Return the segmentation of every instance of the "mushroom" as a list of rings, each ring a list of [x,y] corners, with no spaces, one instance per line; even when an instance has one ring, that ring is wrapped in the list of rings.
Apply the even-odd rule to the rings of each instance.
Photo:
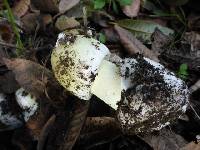
[[[122,96],[120,102],[118,102],[117,117],[121,127],[125,133],[139,133],[143,132],[147,133],[155,130],[159,130],[169,124],[185,112],[188,104],[189,95],[189,91],[187,87],[183,81],[175,76],[175,74],[169,71],[162,65],[147,58],[140,56],[135,59],[129,58],[125,58],[122,63],[121,67],[121,71],[122,81],[126,85],[122,87]]]
[[[143,132],[150,132],[155,130],[159,130],[163,127],[167,125],[181,115],[186,110],[189,92],[187,87],[183,81],[175,76],[175,74],[169,71],[162,65],[140,55],[134,58],[123,58],[125,59],[118,58],[117,62],[112,60],[109,50],[102,44],[93,38],[82,35],[78,35],[71,37],[62,33],[59,34],[57,42],[51,56],[51,63],[55,76],[62,86],[66,88],[69,92],[83,100],[90,100],[92,93],[116,110],[117,114],[117,120],[123,132],[130,134],[135,134]]]
[[[35,115],[33,114],[37,111],[38,107],[38,104],[36,100],[36,97],[27,92],[22,88],[19,89],[15,92],[16,100],[18,104],[23,110],[22,114],[23,114],[24,121],[27,122],[32,115]]]
[[[62,86],[66,88],[69,92],[83,100],[88,100],[92,97],[90,96],[92,95],[90,91],[91,85],[94,80],[95,76],[97,75],[98,69],[101,63],[105,56],[110,54],[110,53],[107,47],[96,40],[88,36],[82,35],[74,35],[68,36],[63,33],[60,33],[57,41],[56,46],[52,53],[51,58],[52,69],[53,69],[56,78]]]
[[[13,111],[9,102],[7,101],[9,101],[7,97],[4,93],[0,93],[0,131],[9,130],[17,128],[23,125],[22,119],[20,115],[19,117],[18,114],[17,114]]]
[[[24,123],[25,122],[27,122],[30,118],[36,111],[38,107],[38,103],[36,102],[36,98],[29,93],[27,93],[22,87],[15,92],[15,100],[17,101],[12,101],[12,99],[9,99],[4,93],[0,93],[0,124],[1,126],[0,131],[9,130],[21,127]],[[17,104],[19,106],[19,110],[17,109],[15,104]],[[13,105],[15,106],[14,110],[12,106]]]

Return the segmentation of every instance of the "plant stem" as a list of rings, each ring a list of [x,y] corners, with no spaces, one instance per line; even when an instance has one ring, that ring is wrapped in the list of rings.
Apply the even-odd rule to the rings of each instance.
[[[16,52],[17,56],[21,56],[24,52],[23,49],[24,49],[22,41],[21,41],[19,32],[17,26],[16,26],[14,17],[11,9],[7,0],[5,0],[3,1],[6,8],[8,12],[8,20],[11,24],[13,31],[16,36],[17,43],[17,47]]]

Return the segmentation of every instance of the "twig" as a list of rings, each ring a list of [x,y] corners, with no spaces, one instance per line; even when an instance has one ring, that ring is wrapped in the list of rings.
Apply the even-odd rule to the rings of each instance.
[[[24,48],[21,48],[16,46],[12,44],[5,43],[0,41],[0,45],[5,47],[16,48],[17,49],[24,50]]]
[[[196,91],[200,88],[200,78],[196,83],[189,88],[190,92],[192,93]]]
[[[189,105],[199,120],[200,120],[200,117],[192,105],[189,103]]]
[[[88,21],[87,20],[87,11],[86,7],[83,7],[83,11],[82,9],[83,13],[83,17],[84,27],[87,28]]]
[[[11,44],[5,43],[0,41],[0,45],[4,47],[6,47],[18,49],[25,50],[25,49],[26,48],[20,48],[13,44]],[[39,51],[45,49],[52,49],[53,48],[52,45],[48,44],[50,45],[46,45],[41,47],[34,48],[35,51]],[[30,49],[26,49],[27,51],[29,50],[30,52]]]

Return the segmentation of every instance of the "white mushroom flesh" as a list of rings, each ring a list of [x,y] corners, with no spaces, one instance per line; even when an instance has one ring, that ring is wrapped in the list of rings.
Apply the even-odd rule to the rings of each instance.
[[[20,107],[22,108],[23,112],[22,111],[24,118],[24,120],[27,122],[32,115],[35,115],[33,114],[37,111],[38,107],[38,104],[35,97],[29,93],[27,92],[22,88],[19,89],[15,92],[16,100]]]

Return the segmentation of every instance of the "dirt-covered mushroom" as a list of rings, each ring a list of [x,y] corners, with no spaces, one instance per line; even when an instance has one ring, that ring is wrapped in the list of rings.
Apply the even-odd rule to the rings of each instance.
[[[21,115],[17,113],[12,109],[12,105],[11,102],[8,98],[4,93],[0,93],[0,131],[9,130],[17,128],[23,125],[23,120],[22,116],[19,116]]]
[[[15,92],[15,96],[9,96],[3,93],[0,93],[0,131],[9,130],[14,129],[20,127],[26,122],[30,119],[30,118],[36,111],[38,107],[38,103],[36,102],[36,98],[22,88],[20,88]]]
[[[83,100],[89,100],[91,97],[90,87],[96,76],[100,65],[106,55],[109,55],[110,53],[108,49],[105,45],[94,39],[88,36],[82,35],[75,35],[67,36],[63,33],[59,33],[58,39],[55,48],[52,53],[51,58],[52,69],[53,69],[55,76],[62,86],[66,88],[69,92]]]
[[[92,94],[95,95],[116,110],[117,114],[117,119],[123,131],[129,134],[135,134],[141,132],[150,132],[154,130],[159,130],[180,116],[185,110],[187,106],[188,98],[189,93],[187,87],[183,81],[175,76],[175,74],[169,71],[162,65],[140,55],[135,58],[125,58],[123,59],[119,58],[117,62],[111,60],[109,51],[106,46],[95,40],[89,37],[81,35],[78,35],[74,37],[66,36],[64,34],[60,34],[57,42],[56,47],[53,51],[51,59],[52,67],[56,78],[67,90],[81,99],[89,100]]]
[[[127,58],[123,60],[121,68],[122,82],[126,82],[126,86],[122,88],[122,95],[121,99],[118,103],[117,117],[123,130],[127,133],[138,133],[143,132],[147,133],[155,130],[159,130],[170,123],[183,114],[186,110],[188,103],[189,95],[189,91],[185,83],[180,79],[175,76],[175,74],[169,71],[162,65],[147,58],[139,56],[137,59]]]
[[[37,111],[38,107],[38,104],[36,100],[36,97],[27,92],[22,88],[19,89],[15,92],[16,100],[18,104],[21,108],[23,111],[22,110],[23,117],[25,122],[27,122],[32,115],[35,115],[33,114]]]

